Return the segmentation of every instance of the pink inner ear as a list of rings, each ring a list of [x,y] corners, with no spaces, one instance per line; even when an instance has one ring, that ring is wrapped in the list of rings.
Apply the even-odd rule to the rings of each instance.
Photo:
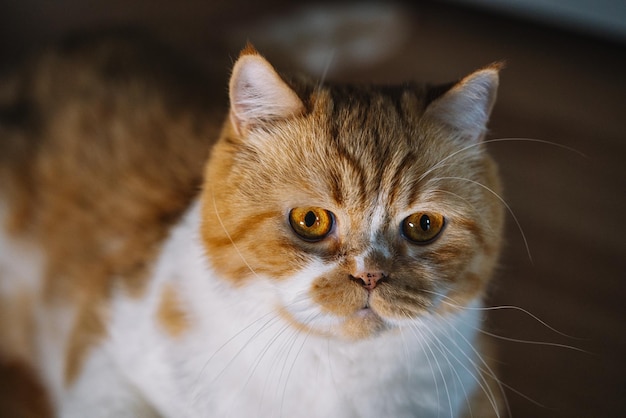
[[[468,76],[441,97],[433,102],[428,108],[425,115],[444,123],[456,129],[464,135],[476,141],[480,139],[485,130],[496,96],[498,84],[498,73],[497,68],[489,68],[475,72]]]
[[[230,83],[231,121],[238,133],[242,134],[247,128],[267,121],[287,118],[300,113],[304,110],[304,106],[297,95],[281,78],[267,61],[259,55],[244,55],[239,58],[234,67]]]

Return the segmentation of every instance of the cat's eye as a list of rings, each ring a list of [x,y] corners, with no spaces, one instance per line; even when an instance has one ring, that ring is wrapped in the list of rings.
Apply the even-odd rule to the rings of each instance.
[[[428,244],[434,241],[442,231],[445,224],[445,218],[440,214],[432,212],[417,212],[404,219],[401,226],[403,236],[412,243],[419,244]]]
[[[289,214],[289,221],[292,228],[297,235],[303,240],[311,242],[316,242],[322,240],[331,232],[334,222],[334,215],[330,212],[324,209],[317,207],[299,207],[291,210]]]

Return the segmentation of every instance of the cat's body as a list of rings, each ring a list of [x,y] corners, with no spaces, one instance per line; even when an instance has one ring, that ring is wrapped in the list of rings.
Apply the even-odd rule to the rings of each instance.
[[[100,49],[78,47],[48,59],[34,75],[11,82],[1,96],[6,118],[0,128],[0,220],[3,226],[0,236],[0,356],[29,366],[41,379],[55,411],[62,416],[294,416],[433,417],[496,414],[498,396],[488,365],[480,354],[481,300],[497,257],[502,218],[495,167],[480,144],[497,87],[497,68],[481,70],[450,88],[321,86],[314,82],[284,82],[258,53],[248,48],[235,65],[230,85],[231,111],[227,113],[201,99],[205,91],[176,87],[176,78],[154,76],[135,54],[121,55],[106,45]],[[58,83],[75,69],[67,85]],[[211,151],[202,181],[202,167]]]

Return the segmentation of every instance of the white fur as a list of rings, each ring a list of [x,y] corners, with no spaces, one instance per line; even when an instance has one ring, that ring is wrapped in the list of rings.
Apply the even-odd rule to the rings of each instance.
[[[69,389],[62,385],[60,365],[46,380],[54,386],[54,400],[64,417],[102,416],[227,417],[453,417],[466,407],[466,397],[477,387],[476,358],[469,344],[481,319],[476,310],[468,310],[446,318],[428,315],[395,331],[390,331],[374,338],[355,342],[323,337],[296,330],[278,314],[277,306],[285,306],[302,321],[314,318],[332,323],[333,319],[302,297],[308,284],[306,279],[333,267],[314,262],[297,277],[279,284],[272,284],[267,278],[257,277],[248,285],[236,288],[216,275],[205,257],[198,235],[199,207],[197,203],[172,231],[159,256],[147,294],[140,298],[133,298],[120,289],[116,292],[111,305],[110,333],[102,344],[91,352],[79,378]],[[155,316],[165,284],[175,287],[189,314],[190,330],[177,338],[167,335]],[[62,365],[62,342],[42,341],[57,358],[43,358],[45,363]]]
[[[41,255],[33,245],[25,241],[12,238],[3,230],[7,222],[8,210],[6,205],[6,201],[0,194],[0,277],[13,278],[10,280],[6,279],[0,280],[0,295],[14,295],[23,289],[27,289],[31,292],[37,292],[41,285],[42,260]]]
[[[288,284],[273,285],[263,277],[258,277],[247,286],[236,288],[218,278],[205,258],[197,234],[199,211],[196,205],[175,230],[163,249],[147,299],[132,299],[120,293],[114,302],[110,341],[100,349],[99,356],[109,358],[113,369],[165,417],[264,417],[285,416],[334,417],[351,416],[374,417],[435,417],[456,416],[465,406],[465,392],[470,393],[476,385],[474,355],[468,344],[480,320],[475,310],[468,310],[458,316],[445,319],[425,317],[412,326],[368,340],[352,342],[320,337],[295,330],[277,312],[276,306],[286,306],[301,319],[323,314],[300,296],[306,291],[306,277],[329,268],[315,263]],[[178,339],[167,336],[154,318],[160,295],[165,283],[174,283],[190,314],[191,331]],[[96,384],[83,379],[78,385]]]

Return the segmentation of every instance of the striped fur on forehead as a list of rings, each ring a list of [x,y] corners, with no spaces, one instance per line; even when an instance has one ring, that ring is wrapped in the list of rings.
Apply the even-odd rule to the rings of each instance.
[[[329,143],[335,150],[338,156],[354,167],[361,179],[360,192],[363,200],[380,191],[385,186],[384,181],[394,176],[384,175],[392,172],[391,168],[398,166],[398,158],[409,153],[413,147],[420,108],[417,91],[404,87],[377,88],[369,86],[330,86],[326,92],[317,96],[321,103],[317,106],[330,110],[324,117],[328,128]]]
[[[451,147],[443,141],[433,141],[430,134],[421,127],[420,118],[428,102],[435,97],[429,88],[419,85],[410,85],[390,87],[331,85],[315,89],[301,83],[293,85],[307,104],[308,112],[304,117],[295,120],[279,121],[250,134],[242,149],[249,151],[240,155],[240,170],[251,170],[259,181],[243,182],[240,186],[256,188],[272,183],[272,177],[283,176],[311,192],[322,189],[330,191],[337,204],[344,205],[346,197],[362,206],[372,201],[372,197],[383,193],[385,201],[392,205],[399,191],[415,193],[422,174],[441,160],[458,151],[459,147]],[[260,166],[246,164],[250,159]]]
[[[219,227],[206,228],[206,244],[218,265],[222,259],[227,276],[246,277],[260,272],[275,277],[286,277],[312,256],[322,256],[328,260],[340,255],[364,253],[373,249],[392,252],[380,234],[387,230],[398,235],[397,217],[417,203],[439,204],[436,194],[450,201],[449,195],[459,197],[454,204],[464,203],[466,191],[472,196],[485,194],[470,182],[464,183],[449,179],[468,177],[483,171],[475,158],[465,158],[462,152],[463,144],[448,140],[437,131],[430,131],[421,125],[421,117],[429,99],[425,87],[407,86],[377,88],[370,86],[326,86],[311,92],[307,100],[307,112],[303,115],[274,122],[248,132],[248,143],[241,143],[241,139],[227,140],[237,133],[226,128],[222,143],[217,146],[207,172],[210,196],[205,193],[205,224]],[[288,208],[308,205],[320,206],[341,215],[337,222],[347,222],[338,241],[330,245],[302,246],[285,225]],[[241,250],[258,247],[259,240],[280,250],[282,256],[276,257],[256,249],[244,255]],[[260,264],[254,269],[248,263],[256,259]],[[446,157],[450,162],[437,167]]]
[[[337,201],[342,202],[342,195],[359,193],[359,202],[363,204],[371,200],[373,196],[380,196],[384,202],[393,207],[397,198],[402,197],[403,204],[410,205],[415,202],[423,186],[428,180],[464,176],[474,176],[474,172],[482,172],[480,165],[484,156],[480,151],[484,148],[479,143],[471,146],[460,140],[454,141],[452,133],[432,124],[422,123],[423,112],[429,103],[448,89],[450,85],[430,88],[423,85],[408,84],[400,86],[369,86],[331,85],[313,95],[314,110],[322,114],[316,121],[325,125],[327,145],[332,148],[338,164],[328,164],[329,184]],[[359,181],[346,182],[345,171],[350,171]],[[332,171],[344,168],[343,176]]]

